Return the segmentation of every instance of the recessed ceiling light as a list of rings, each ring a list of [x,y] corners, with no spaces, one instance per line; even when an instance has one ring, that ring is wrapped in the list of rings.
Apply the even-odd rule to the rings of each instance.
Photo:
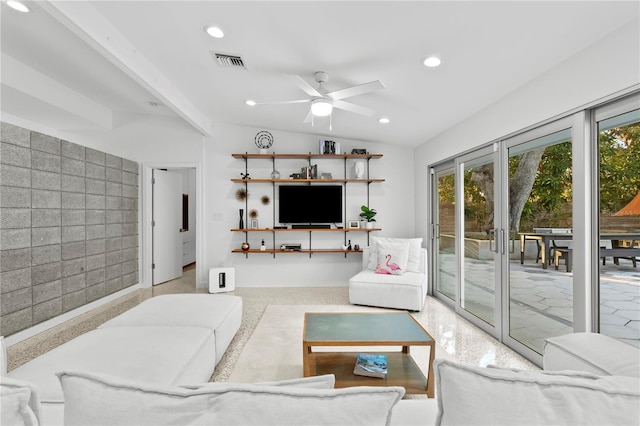
[[[387,124],[390,123],[390,119],[385,117],[383,117],[378,120],[378,121],[383,124]]]
[[[426,58],[423,63],[424,63],[425,66],[430,67],[436,67],[440,65],[442,63],[441,62],[440,58],[433,56]]]
[[[245,104],[249,106],[255,106],[256,104],[257,103],[253,100],[250,99],[245,101]]]
[[[218,38],[222,38],[224,37],[224,33],[220,28],[213,26],[208,26],[206,27],[205,28],[205,32],[211,36],[211,37]]]
[[[20,2],[15,0],[8,0],[6,3],[7,5],[15,10],[19,11],[24,13],[29,12],[29,8],[27,6]]]

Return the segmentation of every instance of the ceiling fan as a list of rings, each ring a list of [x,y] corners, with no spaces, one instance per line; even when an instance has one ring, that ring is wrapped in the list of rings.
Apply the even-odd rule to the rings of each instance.
[[[375,111],[368,108],[344,101],[342,99],[358,95],[385,88],[384,84],[378,80],[369,82],[339,90],[328,92],[324,85],[329,81],[329,76],[328,72],[318,71],[314,73],[314,78],[318,85],[317,89],[313,87],[298,75],[286,75],[291,80],[306,93],[311,97],[307,99],[288,101],[262,102],[255,104],[280,104],[303,103],[310,103],[311,107],[303,123],[311,122],[313,126],[313,117],[320,117],[329,116],[330,121],[333,107],[367,116],[373,115]]]

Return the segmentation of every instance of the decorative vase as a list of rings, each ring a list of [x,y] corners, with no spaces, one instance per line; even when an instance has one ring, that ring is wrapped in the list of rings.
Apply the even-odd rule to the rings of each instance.
[[[279,171],[277,170],[273,170],[271,174],[271,179],[278,180],[276,179],[280,179],[281,175]]]
[[[248,251],[250,248],[250,244],[247,242],[243,242],[241,246],[242,251]]]
[[[373,222],[366,222],[366,229],[373,229]]]
[[[365,165],[364,161],[356,161],[354,165],[354,173],[356,178],[361,180],[364,176],[365,169]]]
[[[244,220],[243,216],[244,212],[244,209],[239,209],[239,229],[244,229]]]

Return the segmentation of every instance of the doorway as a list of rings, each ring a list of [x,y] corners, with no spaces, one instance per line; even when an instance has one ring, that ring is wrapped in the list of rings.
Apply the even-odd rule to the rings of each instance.
[[[198,164],[188,163],[182,164],[144,164],[142,175],[143,203],[141,223],[143,237],[141,248],[143,282],[150,286],[169,282],[184,281],[184,285],[196,289],[203,276],[198,263],[201,258],[201,243],[197,225],[201,222],[201,170]]]

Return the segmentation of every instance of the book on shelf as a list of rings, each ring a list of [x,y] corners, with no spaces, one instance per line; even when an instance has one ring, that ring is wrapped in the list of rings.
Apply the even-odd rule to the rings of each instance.
[[[386,378],[387,372],[387,359],[386,355],[376,354],[358,353],[355,367],[354,368],[354,374],[364,376],[380,378]]]

